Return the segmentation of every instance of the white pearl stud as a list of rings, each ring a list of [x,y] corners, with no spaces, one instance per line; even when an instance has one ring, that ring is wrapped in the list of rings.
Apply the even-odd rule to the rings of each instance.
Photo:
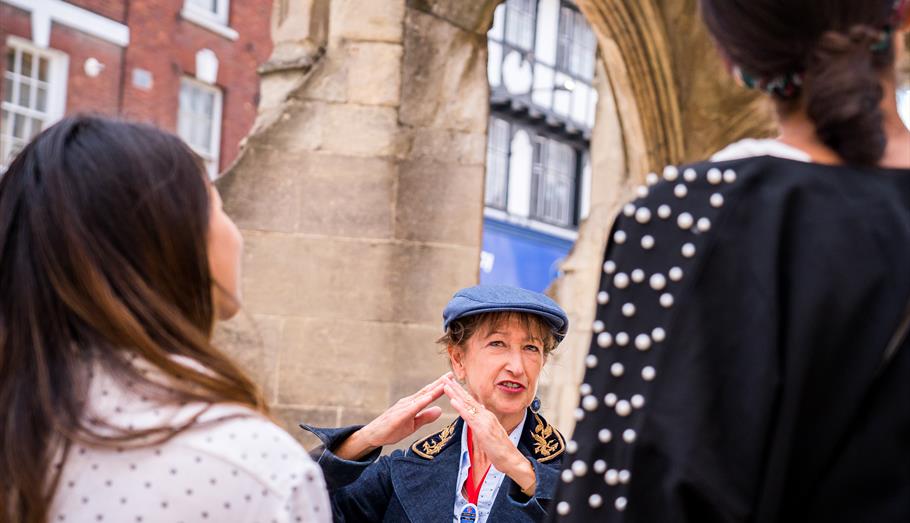
[[[615,377],[621,377],[624,372],[624,367],[622,363],[616,362],[611,365],[610,370],[611,374]]]
[[[714,193],[710,198],[710,205],[715,208],[719,208],[723,206],[724,202],[724,196],[719,193]]]
[[[687,243],[682,246],[681,252],[682,256],[686,258],[691,258],[695,256],[696,250],[695,246],[691,243]]]
[[[679,215],[677,219],[677,223],[680,228],[684,230],[688,230],[693,226],[694,220],[693,216],[686,212],[684,212]]]
[[[656,370],[651,366],[646,366],[642,369],[641,376],[642,374],[642,379],[649,382],[653,380],[656,376]]]
[[[617,244],[624,244],[627,238],[627,236],[625,232],[621,230],[619,230],[614,233],[613,238],[614,242]]]
[[[666,279],[661,273],[656,273],[651,276],[650,280],[650,284],[651,288],[657,291],[660,291],[664,289],[666,285]]]
[[[585,358],[585,363],[588,368],[592,368],[596,367],[598,363],[598,359],[596,355],[590,354]]]
[[[688,193],[688,190],[686,186],[682,184],[679,184],[674,187],[674,194],[676,197],[681,199],[686,197]]]
[[[631,407],[630,403],[626,400],[619,400],[616,405],[615,408],[617,415],[624,417],[628,416],[631,412]]]
[[[722,173],[719,169],[715,168],[711,168],[707,174],[707,179],[710,184],[715,185],[720,184],[723,179]]]
[[[641,207],[636,211],[635,216],[636,221],[641,224],[647,224],[651,219],[651,211],[645,207]]]
[[[639,334],[635,339],[635,345],[638,350],[642,351],[646,351],[650,349],[652,345],[652,341],[650,337],[646,334]]]

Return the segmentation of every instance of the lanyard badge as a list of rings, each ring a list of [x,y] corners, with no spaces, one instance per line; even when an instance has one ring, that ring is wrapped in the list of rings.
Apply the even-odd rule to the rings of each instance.
[[[459,523],[476,523],[478,516],[478,510],[476,504],[470,503],[464,507],[462,511],[459,519]]]

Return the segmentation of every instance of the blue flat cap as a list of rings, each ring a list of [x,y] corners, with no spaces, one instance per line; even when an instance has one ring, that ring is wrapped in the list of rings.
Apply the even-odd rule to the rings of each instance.
[[[451,322],[462,317],[491,312],[510,311],[530,313],[540,316],[548,322],[558,342],[563,341],[568,329],[568,319],[564,310],[555,302],[546,295],[516,287],[499,285],[480,285],[463,289],[456,292],[443,311],[444,330],[448,329]]]

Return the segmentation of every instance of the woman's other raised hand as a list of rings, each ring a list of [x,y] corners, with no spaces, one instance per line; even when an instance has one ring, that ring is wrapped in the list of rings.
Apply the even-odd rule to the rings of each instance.
[[[435,421],[440,417],[442,410],[439,406],[427,407],[443,394],[443,388],[452,374],[446,373],[412,395],[400,399],[379,416],[349,437],[333,452],[342,459],[357,460],[382,446],[395,444],[408,437],[425,425]]]

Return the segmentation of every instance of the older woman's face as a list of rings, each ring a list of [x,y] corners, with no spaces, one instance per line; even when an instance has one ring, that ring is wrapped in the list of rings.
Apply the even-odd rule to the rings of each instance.
[[[452,347],[449,351],[453,370],[459,379],[465,381],[468,391],[486,407],[500,418],[518,417],[517,422],[536,394],[538,379],[546,359],[544,352],[544,342],[541,338],[542,333],[528,332],[528,323],[515,316],[511,316],[498,324],[479,329],[466,343],[464,348]]]

